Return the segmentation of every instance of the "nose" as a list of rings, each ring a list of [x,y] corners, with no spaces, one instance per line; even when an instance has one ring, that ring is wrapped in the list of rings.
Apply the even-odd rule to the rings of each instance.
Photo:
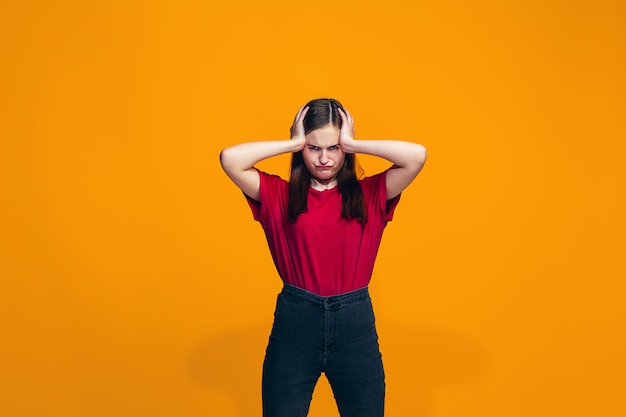
[[[320,155],[320,159],[319,160],[320,164],[324,165],[328,163],[329,161],[328,154],[327,156],[326,150],[322,150]]]

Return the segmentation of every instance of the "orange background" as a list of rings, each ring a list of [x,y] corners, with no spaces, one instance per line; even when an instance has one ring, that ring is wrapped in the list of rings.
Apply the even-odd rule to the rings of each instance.
[[[0,321],[0,413],[4,416],[154,416],[260,416],[260,366],[280,285],[259,225],[255,223],[241,194],[220,170],[217,153],[224,147],[247,140],[286,139],[294,113],[310,98],[337,97],[354,114],[358,138],[404,139],[426,145],[430,159],[417,181],[406,191],[383,240],[371,288],[375,306],[388,382],[387,415],[437,417],[626,416],[626,291],[626,121],[626,6],[620,1],[305,1],[178,1],[59,1],[1,2],[0,153]],[[311,417],[337,416],[329,386],[321,379],[312,404]],[[287,176],[288,156],[264,162],[261,168]],[[388,165],[375,159],[361,158],[366,171],[373,174]]]

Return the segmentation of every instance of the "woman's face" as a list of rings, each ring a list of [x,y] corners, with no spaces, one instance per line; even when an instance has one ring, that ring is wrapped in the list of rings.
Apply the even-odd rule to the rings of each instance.
[[[305,166],[312,177],[320,183],[326,185],[332,185],[344,164],[345,154],[341,149],[339,142],[340,129],[330,124],[324,127],[309,132],[306,136],[306,144],[302,152]]]

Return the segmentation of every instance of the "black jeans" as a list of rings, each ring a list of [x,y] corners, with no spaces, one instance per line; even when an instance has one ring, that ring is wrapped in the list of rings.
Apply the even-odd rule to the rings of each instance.
[[[319,377],[323,371],[330,383],[341,417],[382,417],[384,413],[385,384],[384,373],[371,301],[367,287],[340,295],[323,297],[299,288],[286,284],[278,297],[273,328],[270,336],[263,367],[263,378],[262,389],[264,417],[302,417],[307,416],[314,388]]]

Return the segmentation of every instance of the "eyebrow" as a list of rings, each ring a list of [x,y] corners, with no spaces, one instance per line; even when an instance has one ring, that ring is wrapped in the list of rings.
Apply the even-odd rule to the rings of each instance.
[[[310,147],[322,148],[322,146],[311,144],[307,144],[307,147],[312,148]],[[329,148],[339,146],[341,145],[338,143],[336,144],[335,144],[327,146],[327,148]]]

